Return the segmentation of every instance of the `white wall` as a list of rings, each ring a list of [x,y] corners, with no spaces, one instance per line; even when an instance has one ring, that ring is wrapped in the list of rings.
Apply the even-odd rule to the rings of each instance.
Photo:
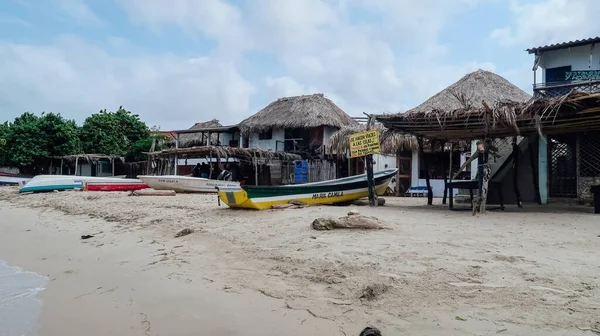
[[[411,170],[411,186],[419,186],[419,151],[415,150],[412,152],[412,156],[411,165],[412,165]]]
[[[557,50],[548,51],[544,52],[540,60],[539,66],[543,69],[552,68],[571,65],[573,71],[582,70],[600,70],[600,43],[594,47],[594,50],[592,56],[592,62],[590,68],[590,51],[591,45],[587,45]],[[545,71],[542,71],[541,76],[543,82],[545,82]]]
[[[278,140],[280,141],[279,145],[279,150],[283,152],[283,146],[284,146],[283,142],[285,138],[285,131],[282,129],[273,129],[272,138],[268,140],[259,140],[259,133],[254,133],[250,134],[249,139],[249,148],[259,148],[265,150],[276,151],[277,149],[276,145]]]
[[[374,162],[375,160],[374,171],[380,171],[385,169],[393,168],[397,168],[396,156],[385,155],[381,154],[377,154],[373,155],[373,157]],[[384,168],[387,163],[388,167]]]

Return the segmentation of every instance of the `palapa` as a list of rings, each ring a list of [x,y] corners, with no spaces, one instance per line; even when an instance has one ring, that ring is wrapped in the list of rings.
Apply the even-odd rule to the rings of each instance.
[[[179,147],[186,147],[201,146],[208,145],[208,136],[199,131],[198,133],[184,134],[179,135]],[[203,122],[199,122],[193,125],[189,130],[200,130],[205,128],[218,127],[222,126],[218,119],[214,119],[209,121]],[[218,146],[219,136],[216,132],[211,135],[211,144]]]
[[[290,161],[297,160],[301,160],[301,156],[296,154],[281,152],[269,151],[257,148],[244,148],[224,146],[199,146],[201,147],[181,148],[177,149],[175,148],[167,149],[159,151],[146,153],[151,157],[172,157],[176,156],[180,158],[185,157],[207,157],[211,155],[214,157],[226,158],[228,157],[235,158],[250,159],[254,158],[263,159],[277,159]]]
[[[508,136],[517,131],[517,121],[522,112],[524,104],[531,99],[531,96],[502,77],[489,71],[479,70],[468,74],[447,88],[441,91],[418,106],[402,114],[377,116],[377,120],[383,123],[388,128],[413,134],[431,139],[452,140],[470,140],[484,137],[485,109],[484,103],[491,107],[492,111],[491,120],[492,128],[498,128],[505,129],[507,134],[498,134],[498,136]]]
[[[324,126],[328,126],[338,128],[357,125],[357,122],[353,119],[330,100],[322,94],[312,94],[299,96],[279,98],[252,116],[242,121],[238,126],[243,134],[258,133],[274,129],[312,128]]]

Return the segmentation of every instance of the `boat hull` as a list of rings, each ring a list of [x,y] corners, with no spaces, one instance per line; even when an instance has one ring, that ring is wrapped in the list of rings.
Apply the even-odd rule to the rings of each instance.
[[[219,196],[220,200],[232,208],[238,208],[262,210],[271,208],[275,205],[280,204],[286,204],[292,201],[299,201],[309,205],[321,205],[341,203],[351,201],[362,198],[368,197],[368,188],[366,174],[346,178],[301,185],[279,186],[245,186],[241,188],[219,188]],[[375,191],[378,195],[382,195],[386,190],[390,181],[396,172],[396,169],[389,169],[375,174]]]
[[[80,176],[58,175],[38,175],[33,178],[24,186],[19,191],[20,193],[31,192],[42,192],[67,190],[71,190],[77,188],[82,188],[84,182],[102,182],[106,183],[121,182],[125,179],[112,177],[94,177]]]
[[[33,177],[31,176],[25,176],[17,174],[1,173],[0,171],[0,185],[17,185],[29,182]]]
[[[96,182],[87,182],[83,184],[83,189],[87,191],[133,191],[145,189],[150,188],[149,186],[141,181],[137,182],[130,182],[126,183],[120,182],[116,183]]]
[[[239,188],[239,182],[215,180],[195,177],[172,175],[167,175],[165,176],[138,176],[139,179],[155,190],[173,190],[177,193],[217,193],[217,187],[222,188]]]

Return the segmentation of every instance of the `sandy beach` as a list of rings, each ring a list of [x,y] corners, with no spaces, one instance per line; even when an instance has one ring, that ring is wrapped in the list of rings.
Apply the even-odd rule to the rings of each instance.
[[[47,276],[50,282],[40,296],[44,303],[38,335],[84,334],[89,335],[356,335],[367,325],[377,326],[386,335],[587,335],[600,328],[600,259],[597,247],[600,242],[600,217],[563,206],[560,213],[552,208],[526,204],[526,211],[510,207],[478,217],[466,212],[451,212],[439,204],[428,208],[424,199],[388,198],[386,206],[377,208],[324,206],[281,210],[239,211],[217,206],[217,196],[180,194],[174,197],[129,197],[127,193],[71,192],[19,195],[14,188],[0,188],[0,260]],[[317,217],[342,217],[352,208],[381,220],[390,230],[358,231],[350,230],[314,231],[309,224]],[[195,229],[192,234],[175,239],[175,233],[186,228]],[[82,241],[82,234],[89,234],[95,237]]]

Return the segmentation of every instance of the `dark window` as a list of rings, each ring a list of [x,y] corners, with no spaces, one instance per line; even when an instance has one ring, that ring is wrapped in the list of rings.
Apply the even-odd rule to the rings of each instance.
[[[553,82],[561,82],[566,81],[566,72],[570,72],[571,70],[571,66],[562,66],[564,67],[547,68],[545,71],[545,81],[546,83]]]
[[[259,135],[259,140],[268,140],[272,139],[272,129],[268,129],[270,130],[260,132]]]
[[[449,159],[450,155],[449,152],[427,152],[423,155],[419,155],[420,162],[419,163],[419,179],[425,179],[426,175],[424,159],[426,157],[428,161],[429,170],[431,179],[444,179],[444,175],[447,175],[449,163]],[[459,169],[460,165],[460,152],[453,152],[453,156],[452,161],[453,167],[452,169],[454,173]]]

